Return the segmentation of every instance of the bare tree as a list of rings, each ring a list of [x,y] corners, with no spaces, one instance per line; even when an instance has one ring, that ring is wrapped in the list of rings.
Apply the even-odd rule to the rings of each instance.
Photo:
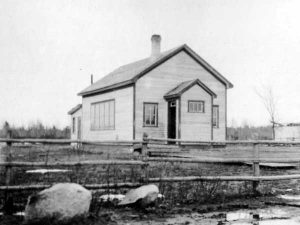
[[[277,116],[277,100],[274,95],[274,93],[272,87],[268,86],[269,87],[263,86],[262,89],[258,90],[256,88],[256,91],[257,95],[261,98],[262,102],[264,105],[268,113],[270,118],[270,122],[272,125],[272,138],[274,141],[275,137],[275,128]]]

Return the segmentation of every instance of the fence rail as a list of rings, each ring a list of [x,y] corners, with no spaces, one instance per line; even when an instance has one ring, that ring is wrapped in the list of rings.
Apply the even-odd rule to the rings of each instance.
[[[129,182],[125,183],[95,184],[82,184],[85,188],[93,190],[98,189],[105,189],[109,188],[113,189],[126,188],[138,187],[146,183],[153,182],[151,183],[168,182],[181,182],[204,181],[253,181],[251,182],[268,181],[288,180],[295,179],[300,179],[300,174],[295,175],[287,175],[265,176],[208,176],[198,176],[176,177],[163,177],[149,178],[143,182],[133,183]],[[48,188],[52,185],[41,184],[43,185],[14,185],[0,186],[0,191],[8,191],[29,190],[39,190]]]
[[[277,141],[199,141],[178,139],[156,138],[150,138],[144,137],[143,140],[117,141],[100,141],[76,140],[54,139],[14,139],[10,138],[0,139],[0,142],[5,142],[9,146],[13,143],[29,143],[52,144],[69,144],[106,145],[141,145],[141,151],[145,157],[141,157],[137,160],[104,160],[90,161],[46,162],[22,162],[12,161],[9,157],[6,162],[0,162],[0,166],[4,166],[6,169],[6,186],[0,186],[0,190],[29,190],[42,189],[50,186],[48,185],[32,185],[10,186],[10,176],[12,167],[67,166],[94,165],[138,165],[147,167],[150,163],[161,162],[196,163],[240,163],[251,162],[253,169],[253,176],[206,176],[172,177],[168,177],[150,178],[146,176],[147,178],[146,182],[170,182],[193,181],[253,181],[253,187],[255,191],[257,188],[258,182],[263,181],[277,180],[300,179],[300,174],[290,175],[264,176],[260,176],[260,163],[300,163],[300,158],[274,158],[268,159],[260,158],[259,153],[259,145],[272,145],[291,146],[300,145],[300,142],[288,141],[281,142]],[[252,158],[196,158],[176,158],[162,157],[160,158],[148,157],[149,145],[153,143],[158,144],[166,144],[169,142],[176,143],[180,145],[188,144],[211,145],[248,145],[253,146]],[[139,185],[142,183],[118,183],[116,184],[86,184],[85,186],[90,189],[98,189],[112,187],[116,188],[121,187],[134,187]],[[148,171],[145,168],[145,173]]]
[[[143,139],[150,143],[155,142],[155,143],[160,142],[165,142],[166,144],[169,142],[177,143],[181,144],[185,144],[214,145],[300,145],[300,141],[283,141],[263,140],[246,140],[226,141],[199,141],[183,139],[178,139],[160,138],[145,138]]]
[[[69,166],[98,165],[148,165],[148,163],[146,162],[134,160],[99,160],[95,161],[89,160],[85,160],[87,161],[79,161],[59,162],[46,162],[48,163],[42,162],[17,162],[19,161],[11,162],[0,162],[0,166],[15,167],[32,167],[51,166]]]
[[[127,188],[138,187],[143,183],[136,183],[126,182],[124,183],[114,183],[106,184],[108,183],[102,184],[83,184],[84,187],[91,190],[99,189],[112,188],[110,189]],[[38,185],[16,185],[4,186],[0,186],[0,191],[12,191],[31,190],[39,190],[51,187],[53,185],[45,184],[40,184]]]
[[[161,158],[151,157],[146,160],[149,162],[169,162],[188,163],[251,163],[255,162],[260,163],[300,163],[300,158],[286,159],[288,158],[282,159],[275,159],[277,158],[271,159],[258,159],[240,158],[232,159],[212,158],[173,158],[165,157]]]
[[[56,144],[69,144],[76,143],[80,144],[101,145],[109,144],[111,145],[126,144],[130,145],[137,144],[144,144],[155,143],[160,142],[160,144],[168,144],[168,142],[176,143],[181,144],[188,144],[211,145],[284,145],[288,146],[293,145],[300,145],[300,141],[284,141],[262,140],[248,140],[242,141],[244,140],[228,141],[199,141],[183,139],[156,138],[148,138],[146,137],[141,140],[109,140],[101,141],[81,140],[59,139],[24,139],[4,138],[0,138],[0,143],[25,143]]]
[[[5,138],[0,138],[0,143],[10,143],[8,144],[15,143],[20,143],[24,144],[25,143],[30,143],[34,144],[38,143],[43,144],[70,144],[74,143],[81,144],[100,145],[118,145],[122,144],[129,145],[138,144],[142,144],[145,142],[142,140],[112,140],[100,141],[80,140],[60,139],[23,139]]]

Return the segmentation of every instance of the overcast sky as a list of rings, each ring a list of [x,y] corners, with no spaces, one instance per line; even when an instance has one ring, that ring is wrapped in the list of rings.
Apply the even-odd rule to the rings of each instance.
[[[0,0],[0,122],[6,120],[13,124],[22,125],[38,120],[47,124],[62,127],[70,122],[66,111],[82,101],[76,94],[90,84],[90,74],[93,74],[96,81],[118,66],[150,56],[150,36],[155,33],[162,35],[162,51],[186,43],[216,69],[234,84],[234,88],[228,90],[228,123],[238,125],[247,122],[252,125],[268,125],[268,114],[254,90],[264,85],[272,87],[278,100],[278,122],[300,122],[300,1],[284,0],[247,0],[215,0],[186,0],[152,1],[135,0],[128,1],[72,0],[27,1]]]

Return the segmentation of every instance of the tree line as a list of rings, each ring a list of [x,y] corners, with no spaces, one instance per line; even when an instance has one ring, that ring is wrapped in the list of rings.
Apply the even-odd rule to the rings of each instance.
[[[62,129],[60,129],[54,126],[49,127],[44,125],[40,122],[31,123],[28,127],[20,126],[11,126],[6,120],[0,130],[0,137],[3,138],[10,138],[8,137],[21,139],[26,138],[30,138],[51,139],[69,139],[70,137],[70,129],[68,126]]]
[[[273,127],[271,126],[259,126],[257,127],[246,125],[238,127],[228,127],[227,130],[227,139],[230,140],[272,140],[273,138]]]
[[[59,139],[70,139],[70,129],[68,126],[62,129],[56,128],[55,126],[49,127],[45,126],[40,122],[36,122],[31,124],[27,127],[21,126],[12,126],[7,122],[5,122],[0,130],[0,138],[9,138],[7,137],[23,139],[24,138]],[[260,126],[256,127],[247,125],[245,125],[238,127],[227,127],[227,139],[230,140],[271,140],[273,135],[272,126]]]

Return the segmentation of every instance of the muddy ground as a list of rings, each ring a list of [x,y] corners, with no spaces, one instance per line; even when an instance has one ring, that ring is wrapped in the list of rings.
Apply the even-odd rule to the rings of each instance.
[[[235,212],[239,210],[249,210],[254,212],[275,207],[286,208],[291,211],[290,207],[298,210],[298,205],[277,197],[284,194],[296,195],[300,194],[300,180],[289,180],[287,181],[261,182],[259,186],[259,196],[253,194],[252,182],[188,182],[170,183],[158,182],[159,190],[165,197],[164,201],[159,203],[156,207],[141,211],[135,208],[117,208],[110,205],[102,205],[97,202],[97,197],[102,194],[115,193],[124,194],[129,190],[125,188],[116,190],[111,189],[99,190],[94,193],[93,203],[90,216],[84,220],[76,221],[72,224],[150,224],[154,225],[159,224],[239,224],[234,221],[227,221],[226,215],[230,212]],[[144,177],[144,171],[138,166],[81,166],[80,168],[72,167],[57,167],[53,169],[68,169],[68,173],[32,174],[25,171],[39,168],[14,168],[11,175],[11,185],[30,184],[51,184],[57,182],[77,182],[81,184],[98,183],[139,182]],[[51,146],[31,145],[29,146],[13,146],[9,151],[15,161],[45,162],[45,166],[38,169],[48,168],[46,162],[108,159],[134,159],[131,152],[128,148],[106,149],[100,150],[86,147],[80,151],[68,146]],[[252,167],[244,164],[225,164],[203,163],[199,164],[193,163],[189,164],[179,163],[160,163],[152,162],[147,171],[149,177],[207,175],[252,175]],[[251,157],[251,149],[244,148],[236,149],[191,150],[198,157],[206,156],[213,157],[247,156]],[[23,211],[28,197],[33,191],[11,192],[10,194],[14,197],[15,211]],[[261,175],[300,174],[300,169],[298,165],[290,169],[261,168]],[[22,224],[22,217],[0,216],[0,224]],[[276,148],[271,155],[273,157],[281,155],[285,157],[289,155],[289,148]],[[0,172],[0,184],[3,185],[5,180],[5,168],[1,167]],[[5,160],[8,153],[7,149],[0,151],[0,159]],[[0,209],[3,205],[5,195],[1,191],[0,196]],[[291,152],[291,158],[298,154],[294,147]],[[268,148],[264,153],[264,157],[267,157]],[[287,213],[288,217],[295,217]]]
[[[96,210],[95,207],[87,218],[80,218],[65,224],[72,225],[82,224],[93,225],[100,225],[104,224],[113,225],[137,225],[141,224],[156,225],[162,224],[163,225],[178,224],[176,225],[198,224],[207,225],[211,224],[215,225],[244,224],[259,224],[263,225],[272,224],[272,225],[279,224],[285,225],[300,224],[300,207],[299,202],[287,201],[281,198],[273,196],[261,196],[257,197],[251,196],[251,197],[235,199],[223,204],[190,204],[186,205],[182,204],[177,204],[171,208],[167,204],[163,202],[154,207],[150,207],[145,209],[141,209],[133,207],[118,208],[111,205],[99,206]],[[0,216],[1,225],[19,225],[24,224],[22,216]],[[48,225],[52,224],[61,225],[50,220],[42,222],[43,225]]]

